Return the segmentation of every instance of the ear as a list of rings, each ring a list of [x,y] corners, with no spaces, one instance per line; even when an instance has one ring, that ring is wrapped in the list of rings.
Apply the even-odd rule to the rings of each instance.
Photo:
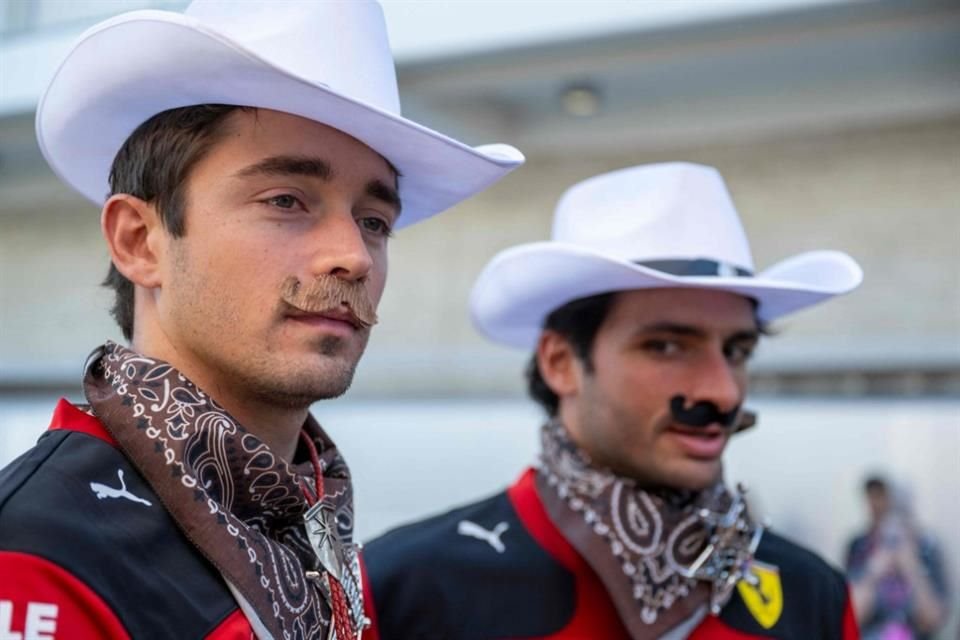
[[[160,287],[162,280],[160,262],[165,248],[166,232],[154,207],[146,202],[128,194],[118,194],[111,197],[104,205],[101,215],[101,229],[107,243],[113,263],[121,274],[136,285],[147,288]]]
[[[556,332],[548,329],[542,332],[538,341],[536,355],[539,369],[546,384],[554,393],[562,399],[566,396],[576,395],[580,390],[582,377],[584,373],[582,365],[568,340]]]

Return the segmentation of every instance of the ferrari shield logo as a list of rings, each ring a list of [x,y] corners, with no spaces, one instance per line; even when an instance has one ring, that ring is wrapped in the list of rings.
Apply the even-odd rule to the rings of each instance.
[[[756,585],[751,585],[745,580],[740,580],[737,585],[739,593],[748,610],[761,626],[768,629],[774,626],[781,616],[783,605],[783,596],[778,567],[757,562],[753,562],[749,571],[759,579]]]

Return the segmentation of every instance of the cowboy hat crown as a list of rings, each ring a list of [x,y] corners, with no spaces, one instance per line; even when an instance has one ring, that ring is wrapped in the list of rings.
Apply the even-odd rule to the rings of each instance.
[[[338,92],[385,111],[400,115],[401,109],[393,60],[382,10],[377,2],[358,1],[340,2],[291,1],[256,2],[240,9],[223,0],[196,0],[184,10],[184,15],[195,19],[199,25],[221,34],[261,56],[267,62],[309,82],[325,85]]]
[[[399,189],[404,211],[397,226],[406,226],[442,211],[488,187],[524,162],[523,155],[509,145],[490,145],[474,148],[401,117],[396,78],[382,8],[373,0],[345,0],[334,2],[195,0],[183,14],[149,9],[118,15],[87,30],[62,61],[42,97],[37,112],[37,139],[50,166],[64,181],[99,206],[107,198],[109,169],[121,145],[140,124],[164,110],[200,104],[225,104],[278,110],[322,123],[356,138],[391,162],[399,173]]]
[[[746,237],[732,200],[717,169],[680,163],[666,163],[646,167],[642,170],[626,169],[594,177],[578,184],[563,195],[555,210],[552,240],[595,250],[631,262],[662,260],[708,258],[720,263],[752,271],[753,263]]]
[[[512,346],[532,348],[548,314],[570,301],[598,294],[626,290],[673,287],[716,289],[737,293],[756,301],[759,320],[767,322],[856,288],[862,279],[862,270],[851,257],[836,251],[813,251],[790,257],[757,274],[743,227],[724,181],[715,168],[687,163],[665,163],[630,168],[590,178],[568,189],[556,207],[551,241],[515,246],[498,253],[482,271],[470,295],[471,317],[479,331],[494,341]]]

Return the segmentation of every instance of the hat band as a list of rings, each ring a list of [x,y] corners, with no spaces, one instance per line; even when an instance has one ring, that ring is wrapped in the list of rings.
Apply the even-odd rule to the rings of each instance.
[[[753,271],[728,263],[705,259],[669,259],[665,260],[635,261],[636,264],[675,276],[709,276],[732,277],[753,277]]]

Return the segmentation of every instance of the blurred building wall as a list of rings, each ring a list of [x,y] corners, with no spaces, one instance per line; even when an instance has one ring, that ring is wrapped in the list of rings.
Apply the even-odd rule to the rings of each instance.
[[[520,242],[547,238],[554,204],[566,186],[593,174],[640,163],[680,159],[716,165],[726,177],[745,224],[759,269],[796,252],[824,248],[848,250],[863,266],[867,277],[860,291],[789,319],[761,354],[760,369],[882,369],[890,367],[955,370],[960,364],[960,261],[956,242],[960,236],[960,183],[956,161],[960,142],[960,117],[940,121],[801,136],[785,135],[764,141],[630,153],[569,153],[530,156],[528,165],[483,196],[428,225],[412,228],[397,238],[392,250],[391,283],[383,302],[383,320],[370,352],[371,360],[394,358],[412,367],[446,356],[455,372],[445,371],[443,385],[466,383],[501,392],[515,383],[508,375],[477,379],[475,366],[502,352],[502,366],[516,368],[507,351],[486,345],[470,328],[463,311],[471,281],[495,251]],[[942,390],[957,393],[956,381]]]
[[[397,68],[406,115],[472,142],[515,141],[528,155],[528,164],[488,191],[425,225],[402,231],[392,242],[390,279],[373,339],[353,392],[358,395],[444,395],[517,393],[522,355],[484,343],[467,321],[466,301],[473,279],[492,254],[512,244],[547,238],[554,204],[568,185],[596,173],[645,162],[684,160],[716,165],[725,176],[737,202],[760,268],[795,252],[823,247],[847,250],[865,267],[865,285],[852,295],[787,320],[783,336],[767,342],[756,363],[758,390],[773,392],[960,395],[960,11],[947,2],[832,2],[768,14],[617,31],[532,45],[402,61]],[[35,24],[37,32],[8,31],[1,42],[0,153],[0,392],[76,387],[77,369],[90,347],[119,335],[107,313],[111,296],[98,286],[108,260],[98,229],[98,212],[60,183],[45,165],[34,142],[31,110],[18,107],[26,97],[15,90],[39,74],[24,72],[33,43],[70,42],[48,23],[55,15],[0,2],[8,21]],[[73,20],[104,12],[103,2],[78,3]]]
[[[512,244],[547,238],[554,203],[567,185],[593,174],[639,163],[679,159],[716,165],[725,176],[743,217],[759,269],[795,252],[827,247],[848,250],[863,266],[867,276],[860,291],[790,319],[781,336],[768,341],[758,363],[760,370],[829,369],[951,371],[960,366],[960,273],[957,243],[960,238],[960,183],[956,161],[960,144],[960,117],[943,120],[796,137],[786,134],[771,140],[633,153],[533,154],[526,166],[485,194],[424,225],[405,230],[392,241],[390,282],[381,307],[381,319],[357,380],[356,393],[423,394],[501,393],[517,389],[521,355],[485,343],[470,327],[466,310],[468,290],[477,273],[495,252]],[[0,220],[0,371],[10,385],[14,378],[59,381],[74,376],[87,351],[105,337],[119,338],[107,311],[112,297],[98,285],[109,263],[94,208],[69,193],[51,177],[43,179],[42,196],[56,205],[36,208],[28,195],[7,196]],[[956,394],[957,381],[938,377],[929,389]]]

